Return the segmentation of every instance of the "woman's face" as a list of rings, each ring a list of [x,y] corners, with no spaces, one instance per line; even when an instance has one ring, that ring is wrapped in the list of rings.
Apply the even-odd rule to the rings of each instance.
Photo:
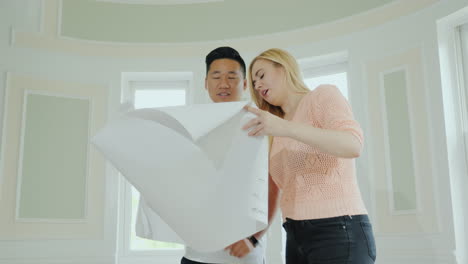
[[[260,59],[255,61],[252,67],[251,76],[252,74],[253,87],[257,93],[258,96],[269,103],[276,106],[281,106],[286,98],[287,97],[286,93],[287,91],[285,85],[285,72],[282,66],[279,67],[269,60]]]

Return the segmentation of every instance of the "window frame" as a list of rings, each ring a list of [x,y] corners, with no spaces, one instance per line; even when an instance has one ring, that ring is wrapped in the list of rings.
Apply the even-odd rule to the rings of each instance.
[[[309,57],[297,60],[303,76],[302,75],[303,79],[315,78],[321,76],[336,74],[341,73],[346,73],[347,77],[346,79],[348,90],[347,88],[347,93],[345,96],[349,102],[350,95],[349,84],[348,57],[347,52],[343,51],[344,52],[339,52],[327,54],[319,56]],[[314,89],[316,87],[307,87],[310,89]]]
[[[468,213],[468,204],[459,201],[465,201],[468,197],[466,190],[468,183],[466,176],[468,171],[468,145],[462,131],[466,125],[467,119],[465,114],[467,106],[464,95],[465,85],[463,78],[463,67],[461,49],[460,27],[468,23],[468,6],[467,6],[436,21],[437,29],[438,50],[441,81],[442,106],[444,111],[445,138],[448,164],[448,175],[449,181],[439,182],[440,186],[443,186],[451,191],[451,196],[446,204],[451,204],[453,208],[447,208],[447,213],[453,215],[453,226],[456,248],[455,254],[458,263],[465,263],[468,259],[468,230],[464,227]],[[465,146],[461,147],[454,143],[462,137]]]
[[[119,184],[118,232],[117,249],[117,253],[118,263],[122,264],[131,263],[137,263],[141,264],[148,263],[178,263],[184,253],[184,249],[166,249],[144,250],[131,250],[132,218],[132,192],[131,185],[124,177],[120,177]],[[186,82],[185,93],[186,106],[192,103],[192,98],[193,72],[122,72],[121,77],[121,91],[120,100],[121,104],[129,104],[134,106],[136,89],[134,84],[135,82],[142,83],[146,82],[150,83],[154,82],[159,83],[179,83],[172,87],[180,87],[180,82]],[[161,86],[153,88],[155,90],[168,90]]]
[[[303,78],[308,78],[336,73],[338,73],[335,71],[344,69],[347,73],[348,55],[346,51],[339,51],[341,52],[336,52],[322,55],[302,58],[297,61],[304,75]]]

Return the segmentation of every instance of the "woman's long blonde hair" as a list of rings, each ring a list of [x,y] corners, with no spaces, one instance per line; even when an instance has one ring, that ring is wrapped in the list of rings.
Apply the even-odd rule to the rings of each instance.
[[[258,108],[262,109],[282,118],[284,117],[284,113],[281,107],[272,105],[264,100],[258,93],[255,89],[253,82],[252,69],[254,64],[257,60],[262,59],[267,60],[271,62],[277,67],[282,67],[285,71],[286,80],[286,84],[295,92],[300,93],[305,93],[309,92],[309,90],[303,81],[302,75],[297,62],[295,58],[291,54],[284,50],[276,48],[272,48],[265,51],[253,59],[249,66],[248,73],[249,88],[252,100],[254,101]]]

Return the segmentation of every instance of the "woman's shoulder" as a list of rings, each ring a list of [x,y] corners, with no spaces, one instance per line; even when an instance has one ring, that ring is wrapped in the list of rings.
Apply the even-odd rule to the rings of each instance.
[[[311,99],[316,103],[321,104],[325,103],[326,104],[330,103],[330,101],[341,101],[344,99],[344,95],[343,95],[338,87],[334,85],[330,84],[324,84],[317,86],[313,91],[312,89],[313,95],[311,96],[315,99]]]
[[[328,84],[322,84],[307,92],[304,96],[305,101],[309,103],[316,103],[322,99],[324,98],[333,97],[340,93],[339,89],[334,85]]]
[[[328,95],[333,94],[340,93],[340,91],[337,86],[330,84],[322,84],[318,86],[311,91],[312,92],[317,96]]]

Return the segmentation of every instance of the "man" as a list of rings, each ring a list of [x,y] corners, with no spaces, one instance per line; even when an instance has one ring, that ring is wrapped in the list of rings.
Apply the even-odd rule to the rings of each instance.
[[[206,57],[206,70],[205,87],[212,101],[216,103],[221,102],[227,102],[240,101],[244,92],[247,87],[245,62],[235,49],[228,47],[219,47],[210,52]],[[223,250],[215,252],[199,252],[187,246],[186,251],[184,256],[181,260],[181,264],[203,264],[208,263],[215,264],[235,264],[239,263],[248,264],[264,264],[265,245],[264,230],[237,242],[227,247]],[[167,233],[152,230],[157,228],[160,230],[170,230],[166,224],[153,212],[145,205],[145,201],[141,199],[138,211],[137,222],[137,236],[153,239],[158,239],[158,233],[166,236]],[[173,236],[179,238],[174,234],[169,234],[165,237]],[[173,242],[178,242],[176,238]]]
[[[212,101],[216,103],[223,102],[241,101],[244,92],[247,87],[245,62],[236,50],[230,47],[219,47],[210,52],[206,57],[206,70],[205,87]],[[181,264],[217,263],[222,264],[246,263],[247,264],[263,264],[265,251],[264,239],[259,238],[263,235],[263,231],[262,234],[255,234],[248,238],[239,241],[229,246],[223,251],[207,253],[198,252],[187,246],[185,256],[181,259]]]

